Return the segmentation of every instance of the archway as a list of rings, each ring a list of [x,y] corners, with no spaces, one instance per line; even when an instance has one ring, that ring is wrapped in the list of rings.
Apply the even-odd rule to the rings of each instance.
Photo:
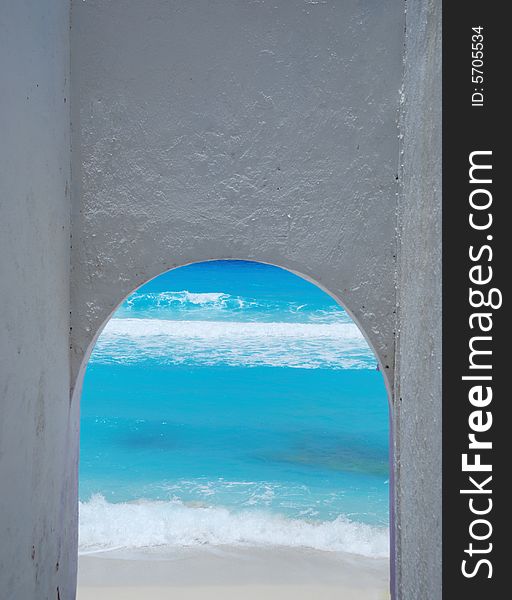
[[[387,410],[384,383],[375,398],[376,364],[372,351],[344,309],[316,286],[282,269],[260,263],[239,261],[215,261],[178,268],[150,281],[124,301],[98,340],[91,360],[94,373],[85,380],[83,418],[94,417],[95,425],[82,423],[83,436],[96,443],[96,456],[103,456],[103,471],[93,484],[91,475],[82,490],[90,502],[82,507],[90,521],[81,549],[94,552],[103,542],[106,548],[174,542],[162,532],[155,536],[163,506],[157,505],[157,522],[148,506],[128,504],[146,494],[153,501],[169,500],[170,491],[179,503],[179,519],[203,518],[206,513],[192,513],[214,496],[213,508],[232,509],[229,500],[246,508],[266,494],[265,508],[289,509],[286,520],[279,523],[281,545],[287,535],[291,545],[371,556],[382,555],[382,534],[378,540],[375,520],[382,525],[383,490],[371,489],[381,473],[382,433],[387,452]],[[255,393],[253,405],[269,398],[261,413],[245,413],[242,418],[253,422],[263,414],[283,426],[283,417],[268,410],[283,401],[283,392],[272,394],[276,371],[291,371],[279,383],[293,393],[295,405],[284,411],[285,419],[297,419],[294,432],[281,447],[268,431],[244,432],[244,443],[257,462],[273,463],[273,482],[257,477],[254,463],[230,464],[226,453],[221,453],[225,477],[212,481],[211,465],[199,465],[203,475],[194,472],[187,483],[181,470],[165,482],[154,475],[136,482],[137,491],[128,489],[137,475],[139,458],[164,447],[164,458],[175,458],[176,436],[187,444],[187,434],[170,427],[167,419],[162,420],[162,404],[157,402],[160,422],[147,427],[142,417],[133,429],[111,422],[122,414],[138,421],[132,407],[141,393],[155,397],[154,374],[141,381],[141,370],[136,376],[143,389],[130,396],[131,383],[126,381],[126,372],[114,374],[115,365],[137,365],[147,371],[155,357],[160,367],[167,365],[174,378],[159,386],[165,390],[163,402],[168,401],[168,387],[181,389],[193,379],[202,415],[213,407],[189,361],[210,368],[209,387],[223,387],[225,396],[216,410],[215,426],[226,429],[219,415],[233,409],[240,384],[229,391],[224,373],[211,377],[212,368],[223,364],[232,370],[242,366],[251,377],[240,386]],[[254,538],[235,507],[236,524],[242,531],[223,539],[218,526],[197,530],[197,522],[180,529],[181,544],[191,545],[191,537],[212,545],[246,542],[256,544],[271,544],[276,522],[251,523],[258,531]],[[105,426],[114,429],[115,445],[132,451],[128,482],[121,477],[110,491],[98,481],[124,465],[105,463],[109,444],[100,449]],[[93,520],[102,512],[122,525],[103,529],[109,540],[95,539],[93,529],[102,526]],[[297,489],[288,489],[279,478],[291,465],[305,494],[297,499]],[[202,443],[208,450],[208,462],[218,449],[218,440],[211,446],[204,430],[192,434],[193,447]],[[142,531],[131,531],[126,518],[150,520],[146,539],[133,540]],[[366,402],[384,399],[378,415],[381,431],[374,430]],[[180,456],[189,470],[198,466],[197,452],[187,455],[182,446]],[[85,403],[96,395],[103,413],[90,413]],[[223,514],[223,527],[233,529],[233,514]],[[119,395],[105,412],[104,400],[112,397],[114,387]],[[189,290],[192,272],[202,280],[195,289]],[[346,419],[359,410],[364,411],[347,427]],[[323,434],[313,425],[319,411]],[[103,498],[90,500],[91,492],[103,492]],[[89,446],[81,455],[89,460],[93,453]],[[307,402],[308,389],[316,395],[316,401]],[[224,430],[223,444],[234,446]],[[186,403],[170,410],[186,412]],[[326,383],[326,372],[332,372],[334,378]],[[207,517],[214,520],[220,515],[210,512]],[[342,385],[345,395],[335,391]],[[332,423],[326,424],[326,410]],[[265,290],[262,282],[270,276]],[[386,431],[381,430],[384,416]],[[302,436],[297,446],[297,432]],[[110,383],[104,378],[109,371]]]

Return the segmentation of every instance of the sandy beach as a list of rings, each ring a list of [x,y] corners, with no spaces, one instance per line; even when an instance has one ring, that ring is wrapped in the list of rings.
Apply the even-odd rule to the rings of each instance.
[[[211,547],[207,549],[184,549],[165,552],[153,550],[127,554],[121,551],[79,556],[78,600],[136,600],[140,599],[165,600],[175,599],[192,600],[208,599],[219,600],[244,599],[287,600],[387,600],[389,596],[388,560],[367,558],[349,554],[302,549],[272,548]]]

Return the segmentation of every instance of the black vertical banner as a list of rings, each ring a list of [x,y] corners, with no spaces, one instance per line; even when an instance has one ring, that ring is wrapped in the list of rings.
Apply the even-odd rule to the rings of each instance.
[[[512,168],[505,165],[511,151],[504,149],[505,131],[511,132],[509,110],[505,111],[506,88],[509,84],[507,63],[511,53],[505,41],[505,16],[497,3],[468,1],[462,2],[443,2],[443,567],[443,599],[450,600],[457,598],[494,600],[512,595],[505,579],[512,571],[508,564],[510,549],[507,539],[510,517],[504,515],[512,506],[512,499],[507,488],[512,470],[510,465],[512,434],[506,410],[512,399],[506,380],[512,373],[511,348],[505,341],[509,326],[507,313],[508,295],[504,288],[512,273],[510,265],[512,234],[510,220],[511,193],[505,190],[505,181],[511,178]]]

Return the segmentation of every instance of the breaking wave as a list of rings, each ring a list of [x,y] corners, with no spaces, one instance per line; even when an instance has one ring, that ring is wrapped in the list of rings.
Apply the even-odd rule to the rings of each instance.
[[[208,366],[222,365],[255,367],[262,366],[306,368],[356,369],[375,368],[376,362],[372,352],[355,323],[307,323],[210,321],[212,322],[151,319],[112,318],[99,338],[91,358],[92,363],[124,363],[129,364],[151,361],[166,365],[191,363]]]
[[[205,292],[197,293],[186,290],[179,291],[147,292],[136,292],[130,295],[117,310],[115,318],[151,318],[181,320],[207,320],[250,321],[267,322],[271,321],[324,323],[341,322],[351,322],[346,312],[329,298],[321,303],[292,302],[274,297],[264,297],[254,298],[237,296],[222,292]]]
[[[171,547],[218,545],[305,547],[325,551],[342,551],[372,557],[387,557],[389,553],[389,534],[387,529],[354,522],[342,516],[330,521],[311,521],[287,518],[281,515],[260,511],[233,512],[221,507],[208,507],[188,506],[180,501],[143,501],[128,503],[108,503],[102,495],[95,495],[87,502],[80,502],[80,552],[85,553],[119,548],[136,549],[162,546]]]

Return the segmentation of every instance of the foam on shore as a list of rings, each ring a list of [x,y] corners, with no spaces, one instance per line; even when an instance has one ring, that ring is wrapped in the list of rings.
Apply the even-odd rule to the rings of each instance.
[[[261,511],[249,511],[233,512],[221,507],[198,507],[188,506],[179,501],[145,501],[126,503],[109,503],[101,495],[96,495],[88,502],[80,502],[80,553],[87,553],[117,548],[183,547],[219,546],[223,545],[304,548],[327,551],[344,552],[370,557],[387,557],[389,553],[389,535],[387,529],[354,522],[342,516],[332,521],[311,521],[287,518],[283,516]]]

